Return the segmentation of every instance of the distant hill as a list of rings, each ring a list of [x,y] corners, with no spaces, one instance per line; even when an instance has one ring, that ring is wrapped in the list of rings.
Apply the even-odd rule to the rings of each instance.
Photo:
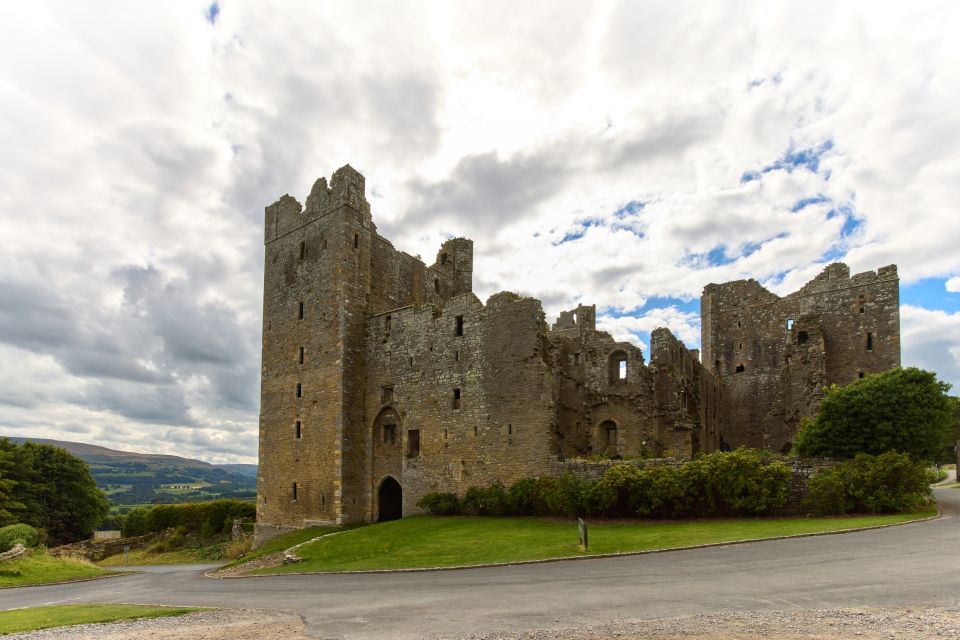
[[[133,505],[211,500],[221,498],[234,498],[254,500],[256,496],[256,464],[226,464],[216,465],[202,461],[177,456],[120,451],[90,444],[39,438],[10,437],[12,441],[19,443],[29,441],[56,446],[67,450],[87,463],[98,486],[105,491],[117,510],[123,511]]]

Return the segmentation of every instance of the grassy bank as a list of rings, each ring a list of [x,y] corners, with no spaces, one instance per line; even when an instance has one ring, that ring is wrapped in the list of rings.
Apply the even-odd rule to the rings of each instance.
[[[182,615],[200,610],[193,608],[159,607],[155,606],[106,604],[90,604],[88,605],[62,605],[0,611],[0,635],[11,634],[63,626],[109,622],[137,618],[151,618]]]
[[[17,587],[92,578],[112,573],[85,560],[73,558],[58,558],[50,556],[43,552],[35,551],[32,555],[8,562],[0,565],[0,588]]]
[[[274,573],[390,569],[461,566],[665,549],[706,544],[825,532],[903,522],[934,515],[935,511],[910,514],[854,517],[712,520],[682,522],[643,522],[591,524],[589,530],[589,552],[579,549],[576,525],[570,522],[532,518],[456,517],[419,516],[360,528],[302,546],[296,551],[304,562],[258,570],[252,573]]]

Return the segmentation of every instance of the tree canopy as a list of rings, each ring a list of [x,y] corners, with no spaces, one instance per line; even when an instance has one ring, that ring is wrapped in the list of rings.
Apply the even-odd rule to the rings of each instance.
[[[833,385],[827,391],[815,420],[804,422],[795,442],[795,450],[798,455],[852,458],[861,453],[877,455],[891,450],[912,455],[915,459],[930,461],[937,459],[954,432],[954,399],[947,395],[950,385],[937,379],[934,373],[914,368],[905,368],[871,375],[843,387]]]
[[[109,504],[103,492],[97,488],[86,463],[65,450],[54,446],[29,442],[19,445],[3,437],[0,441],[0,526],[20,522],[45,530],[50,544],[61,544],[87,538],[109,511]]]

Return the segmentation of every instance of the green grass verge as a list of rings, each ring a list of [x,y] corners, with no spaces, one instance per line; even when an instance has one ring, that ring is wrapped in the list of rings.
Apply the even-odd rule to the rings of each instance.
[[[182,608],[139,605],[105,604],[90,604],[88,605],[62,605],[0,611],[0,634],[5,635],[63,626],[110,622],[138,618],[150,618],[182,615],[201,610],[194,608]]]
[[[318,526],[310,527],[293,531],[274,537],[255,549],[247,553],[242,557],[227,564],[222,568],[230,568],[260,557],[283,551],[297,545],[317,537],[338,531],[344,531],[357,528],[364,525],[347,525],[342,527]]]
[[[373,525],[331,537],[300,547],[297,552],[304,562],[252,571],[256,574],[325,571],[392,569],[460,566],[643,551],[822,532],[897,523],[935,515],[933,510],[919,513],[860,517],[741,519],[680,522],[651,522],[590,524],[588,553],[578,547],[577,526],[571,522],[531,518],[449,517],[419,516]]]
[[[119,553],[102,559],[97,564],[102,567],[135,566],[185,563],[205,563],[216,562],[218,558],[217,549],[213,547],[199,547],[195,548],[186,548],[163,552],[151,552],[145,549],[132,550],[126,553]]]
[[[16,587],[85,579],[101,576],[111,573],[85,560],[70,558],[58,558],[50,556],[42,552],[34,552],[32,555],[8,562],[0,565],[0,588]]]

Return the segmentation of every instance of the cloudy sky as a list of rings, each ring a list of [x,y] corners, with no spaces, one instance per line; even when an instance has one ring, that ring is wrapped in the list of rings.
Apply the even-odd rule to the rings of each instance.
[[[855,273],[896,262],[901,276],[903,362],[927,368],[960,387],[960,3],[764,2],[384,2],[217,2],[3,3],[0,19],[0,433],[93,442],[117,448],[185,455],[215,461],[256,461],[264,207],[286,192],[303,201],[313,181],[348,162],[364,174],[378,229],[400,248],[432,260],[442,239],[463,234],[476,240],[475,289],[482,299],[506,288],[543,299],[548,316],[581,302],[598,304],[600,327],[645,346],[654,327],[668,325],[690,348],[699,346],[698,296],[706,283],[754,277],[779,294],[791,293],[831,261],[845,260]]]

